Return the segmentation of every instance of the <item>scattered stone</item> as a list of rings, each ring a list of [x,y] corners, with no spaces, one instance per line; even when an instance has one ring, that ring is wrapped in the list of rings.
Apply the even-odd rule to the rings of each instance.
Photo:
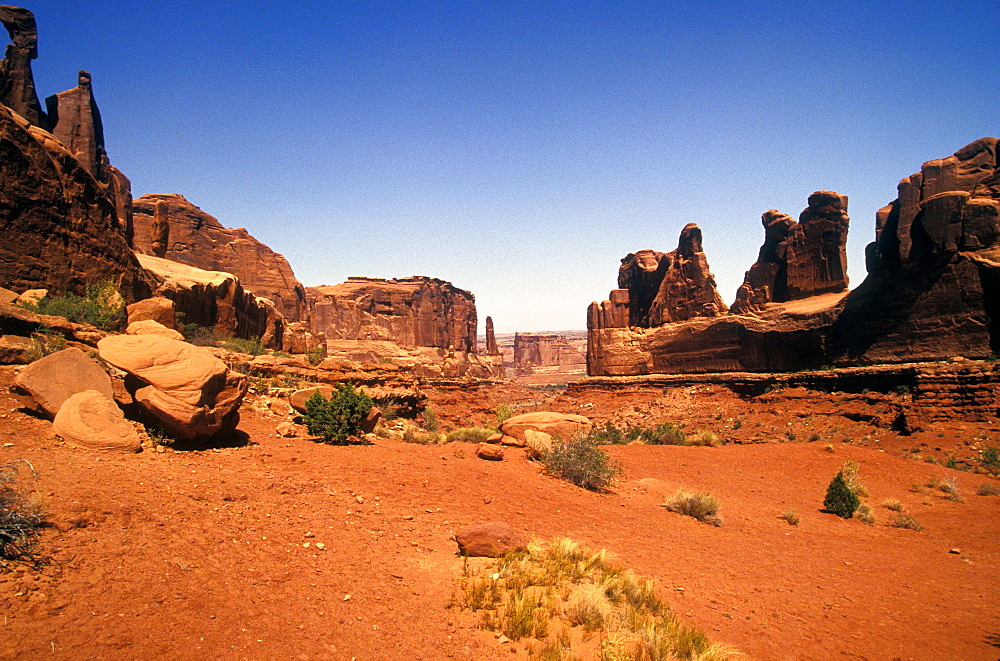
[[[526,443],[526,438],[524,439],[519,438],[512,436],[505,435],[501,435],[499,442],[499,444],[504,446],[519,447],[524,447]]]
[[[97,451],[133,453],[141,448],[141,438],[131,423],[125,419],[124,415],[112,398],[105,393],[94,390],[85,390],[69,397],[60,408],[53,421],[53,431],[69,444],[79,448]]]
[[[500,557],[511,551],[527,549],[527,542],[522,534],[506,524],[496,522],[471,525],[456,531],[455,538],[458,545],[460,554],[472,557]]]
[[[477,447],[477,456],[486,460],[499,461],[504,458],[504,451],[502,446],[495,445],[484,443],[480,443]]]
[[[74,347],[70,347],[44,357],[26,366],[15,379],[16,387],[30,396],[25,404],[52,419],[66,400],[74,394],[89,390],[96,390],[113,400],[114,394],[111,378],[99,365],[82,351]]]
[[[268,409],[274,414],[280,416],[286,416],[291,415],[292,409],[287,400],[283,399],[272,399],[268,405]]]

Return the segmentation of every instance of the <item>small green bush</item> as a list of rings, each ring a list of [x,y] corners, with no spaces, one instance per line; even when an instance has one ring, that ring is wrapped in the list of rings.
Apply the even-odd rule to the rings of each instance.
[[[674,497],[664,505],[670,511],[692,517],[702,522],[715,526],[720,526],[723,520],[717,515],[722,502],[712,494],[703,492],[690,492],[681,488]]]
[[[555,440],[552,450],[543,455],[541,461],[548,474],[568,481],[580,487],[594,491],[607,491],[612,485],[615,478],[621,475],[623,469],[619,463],[612,460],[597,444],[593,439],[586,437],[564,441],[560,439]]]
[[[337,445],[348,444],[348,437],[358,435],[363,421],[367,418],[373,406],[373,402],[367,394],[357,391],[351,383],[341,383],[332,399],[328,400],[317,390],[306,402],[306,412],[304,418],[310,434],[322,437],[324,442]]]
[[[86,285],[84,297],[70,293],[57,296],[48,296],[35,303],[23,305],[25,308],[38,313],[63,317],[72,322],[89,324],[104,331],[117,331],[124,327],[126,319],[125,304],[112,281],[105,281],[100,283]]]
[[[514,415],[514,410],[509,405],[502,403],[496,407],[495,413],[497,428]]]
[[[64,337],[47,326],[39,326],[35,332],[30,336],[31,346],[25,353],[25,359],[29,362],[33,362],[51,354],[66,348],[67,345]]]
[[[446,438],[447,442],[454,442],[459,441],[463,442],[478,443],[483,442],[488,438],[497,432],[494,429],[481,427],[464,427],[448,433]]]
[[[824,502],[824,507],[826,511],[846,519],[852,517],[860,504],[860,497],[849,488],[842,471],[838,472],[828,486]]]
[[[422,411],[423,422],[423,426],[427,431],[434,432],[439,431],[439,419],[436,412],[429,406]]]
[[[686,435],[684,431],[670,422],[660,423],[654,430],[644,430],[640,437],[644,441],[649,444],[658,445],[684,445],[686,442]]]
[[[1000,468],[1000,449],[994,446],[987,446],[981,451],[980,460],[983,466],[995,470]]]
[[[223,340],[223,348],[234,352],[256,356],[264,354],[267,352],[262,343],[260,337],[247,339],[235,337],[231,337]]]

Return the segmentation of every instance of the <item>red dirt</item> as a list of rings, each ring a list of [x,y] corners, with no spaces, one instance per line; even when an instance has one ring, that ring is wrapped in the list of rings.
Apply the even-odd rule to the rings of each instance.
[[[0,659],[501,659],[524,658],[523,644],[499,644],[492,633],[476,628],[477,616],[446,607],[462,565],[450,536],[459,526],[501,520],[543,539],[562,535],[614,553],[622,564],[658,581],[662,595],[683,619],[756,659],[995,659],[1000,657],[999,497],[973,495],[986,477],[900,457],[916,446],[922,454],[972,456],[985,438],[996,445],[997,429],[983,424],[954,424],[908,438],[836,413],[869,403],[791,391],[744,402],[724,389],[608,393],[588,392],[573,398],[499,387],[429,392],[443,423],[460,426],[488,419],[498,403],[583,412],[599,421],[687,421],[689,428],[711,428],[734,443],[723,447],[617,446],[607,448],[626,468],[614,494],[594,494],[544,475],[511,448],[503,462],[482,462],[469,444],[422,446],[382,439],[372,446],[336,447],[274,436],[277,418],[247,405],[240,428],[250,438],[247,446],[195,452],[147,452],[126,456],[95,455],[70,448],[51,436],[51,424],[21,412],[7,392],[0,393],[0,464],[24,457],[36,468],[54,527],[44,532],[41,549],[54,561],[49,567],[0,569],[0,600],[5,618],[0,633]],[[871,526],[820,512],[826,485],[846,459],[857,461],[879,523]],[[680,486],[712,492],[722,500],[724,524],[718,529],[664,510],[663,500]],[[898,498],[924,527],[922,533],[885,526],[884,499]],[[910,486],[933,477],[955,477],[965,502],[947,501],[940,492],[915,493]],[[793,506],[802,519],[796,528],[776,517]],[[11,368],[1,368],[0,387],[10,384]],[[823,440],[803,443],[814,432]]]

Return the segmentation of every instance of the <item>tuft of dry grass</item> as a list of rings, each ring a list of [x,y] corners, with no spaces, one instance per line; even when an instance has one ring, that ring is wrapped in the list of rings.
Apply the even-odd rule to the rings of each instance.
[[[664,602],[657,597],[654,583],[610,563],[606,551],[591,551],[570,540],[562,538],[545,545],[533,539],[526,552],[515,552],[473,568],[467,559],[462,579],[453,596],[452,606],[482,612],[482,625],[513,640],[528,640],[529,658],[542,661],[565,661],[581,658],[573,653],[573,645],[592,647],[586,640],[599,636],[597,658],[608,661],[688,659],[706,661],[727,661],[738,656],[731,648],[711,643],[702,630],[682,625]]]
[[[855,512],[854,516],[865,524],[870,526],[876,524],[876,519],[870,506],[866,503],[861,503]]]
[[[991,496],[1000,495],[1000,485],[993,482],[985,482],[980,484],[977,488],[976,494],[982,496]]]
[[[903,504],[899,500],[895,499],[888,499],[882,502],[882,506],[892,511],[898,512],[902,512],[904,508]]]
[[[797,514],[794,508],[790,508],[783,514],[778,516],[779,519],[783,519],[788,523],[793,526],[797,526],[800,522],[800,518]]]
[[[405,430],[401,439],[405,442],[426,445],[435,445],[440,443],[441,439],[441,435],[435,432],[425,431],[411,427]]]
[[[904,512],[895,512],[888,518],[886,525],[893,527],[919,531],[923,529],[921,524],[912,516]]]
[[[722,502],[712,494],[703,492],[691,492],[682,488],[664,505],[668,510],[674,512],[695,518],[699,521],[715,526],[720,526],[723,520],[717,515]]]

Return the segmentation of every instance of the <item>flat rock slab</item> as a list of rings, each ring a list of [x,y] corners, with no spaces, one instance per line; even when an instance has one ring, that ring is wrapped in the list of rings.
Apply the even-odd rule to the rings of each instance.
[[[56,415],[66,400],[74,394],[88,390],[94,390],[106,395],[108,399],[113,399],[113,391],[111,377],[98,364],[79,349],[70,347],[44,357],[26,366],[17,377],[15,385],[29,394],[39,410],[51,419]]]
[[[141,445],[141,438],[131,423],[126,420],[121,410],[107,394],[94,390],[85,390],[69,397],[56,414],[52,430],[69,444],[82,449],[105,452],[133,453],[139,450]]]
[[[497,522],[470,525],[457,531],[454,537],[458,545],[460,554],[472,557],[500,557],[512,551],[527,550],[527,542],[521,533],[506,524]]]

